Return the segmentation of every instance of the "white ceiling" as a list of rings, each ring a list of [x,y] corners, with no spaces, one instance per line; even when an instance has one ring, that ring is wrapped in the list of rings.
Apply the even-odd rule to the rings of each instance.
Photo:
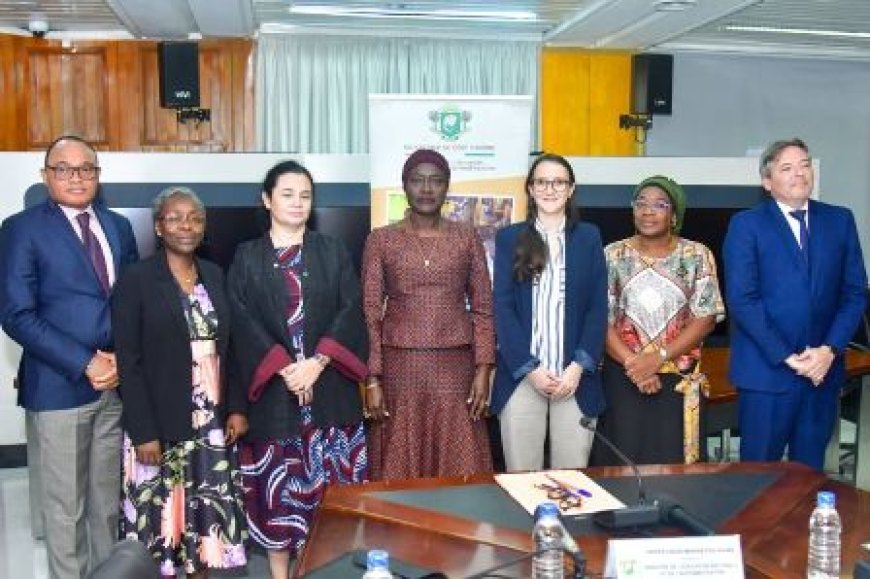
[[[370,0],[0,0],[0,32],[27,33],[28,24],[34,17],[48,23],[49,37],[70,38],[102,37],[173,38],[228,36],[253,36],[258,33],[295,32],[446,36],[459,37],[538,40],[554,46],[648,50],[695,50],[870,59],[870,0],[449,0],[415,0],[386,2]],[[315,6],[362,10],[361,16],[316,15],[290,12]],[[680,11],[656,10],[657,3],[683,3],[686,8]],[[436,19],[419,17],[435,10],[454,10],[455,14],[442,14]],[[511,13],[529,13],[531,20],[510,20]],[[376,17],[372,10],[390,11],[392,15]],[[792,29],[791,33],[773,32],[769,29]],[[488,16],[480,12],[501,13]]]

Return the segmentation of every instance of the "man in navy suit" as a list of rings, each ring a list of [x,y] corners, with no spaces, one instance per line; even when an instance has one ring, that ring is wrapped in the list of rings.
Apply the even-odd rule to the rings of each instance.
[[[18,371],[19,400],[35,428],[42,483],[39,490],[42,501],[50,576],[61,579],[79,579],[106,557],[117,537],[120,483],[121,407],[116,390],[118,379],[112,345],[109,302],[110,287],[125,266],[139,259],[131,226],[125,218],[106,209],[97,199],[100,170],[95,149],[79,137],[63,136],[49,146],[42,174],[50,198],[7,219],[0,229],[0,321],[5,332],[24,349]]]
[[[856,329],[865,308],[867,280],[854,217],[848,209],[809,199],[815,182],[808,146],[799,139],[771,143],[760,159],[762,184],[772,197],[754,208],[737,214],[731,219],[724,243],[726,302],[732,323],[731,338],[730,379],[738,389],[741,461],[779,461],[788,447],[788,458],[822,470],[826,445],[833,431],[839,393],[845,379],[844,350]]]

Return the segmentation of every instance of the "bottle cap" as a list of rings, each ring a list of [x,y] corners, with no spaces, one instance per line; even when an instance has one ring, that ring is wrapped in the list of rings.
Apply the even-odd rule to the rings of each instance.
[[[536,521],[544,517],[554,517],[558,518],[560,513],[559,508],[555,503],[547,501],[539,504],[535,510],[534,518]]]
[[[367,566],[369,570],[374,569],[389,569],[389,555],[387,551],[378,549],[368,550],[367,557]]]
[[[817,493],[817,506],[830,508],[834,508],[836,503],[835,494],[829,491],[821,491]]]

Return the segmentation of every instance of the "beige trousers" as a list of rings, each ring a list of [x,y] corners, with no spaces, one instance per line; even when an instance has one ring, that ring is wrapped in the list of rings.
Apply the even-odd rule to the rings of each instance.
[[[531,471],[544,469],[544,447],[549,423],[550,455],[550,468],[581,468],[587,465],[594,434],[578,424],[582,416],[574,395],[562,400],[552,400],[540,394],[525,378],[517,387],[499,416],[505,462],[507,471]]]

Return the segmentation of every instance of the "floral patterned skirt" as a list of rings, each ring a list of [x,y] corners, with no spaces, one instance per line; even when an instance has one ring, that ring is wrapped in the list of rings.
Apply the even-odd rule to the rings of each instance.
[[[208,568],[228,568],[246,565],[244,545],[247,534],[242,500],[241,479],[235,448],[225,446],[225,433],[216,410],[219,399],[219,361],[212,341],[192,341],[194,357],[193,416],[195,435],[192,439],[175,443],[163,443],[161,463],[157,466],[143,465],[136,460],[134,447],[128,436],[124,435],[123,485],[121,533],[124,537],[136,539],[145,544],[159,564],[162,577],[175,577],[178,569],[188,574]]]
[[[251,540],[262,548],[269,550],[288,550],[294,555],[305,545],[314,512],[319,505],[328,484],[350,484],[362,482],[367,479],[367,459],[364,428],[362,424],[321,428],[313,424],[311,406],[302,406],[302,431],[300,436],[283,440],[241,442],[240,449],[247,514]]]

